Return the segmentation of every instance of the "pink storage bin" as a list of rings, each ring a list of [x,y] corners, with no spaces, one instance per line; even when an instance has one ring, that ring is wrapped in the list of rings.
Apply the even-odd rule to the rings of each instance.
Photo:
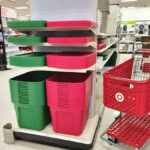
[[[101,49],[106,48],[106,44],[102,42],[98,44],[97,45],[97,50],[103,50]]]
[[[53,44],[86,44],[90,42],[94,42],[95,41],[95,37],[48,37],[47,40],[48,43]]]
[[[56,133],[60,133],[72,135],[78,136],[82,133],[84,129],[88,118],[89,110],[89,103],[84,109],[80,110],[61,109],[53,107],[50,107],[50,110],[52,119],[53,129]]]
[[[82,110],[86,108],[90,101],[90,99],[92,95],[92,73],[88,72],[89,73],[79,73],[81,74],[75,73],[58,73],[53,76],[46,81],[47,95],[47,103],[49,107],[53,107],[61,109],[75,109]]]
[[[84,52],[86,53],[78,52],[80,53],[72,52],[68,52],[64,53],[60,53],[47,55],[47,66],[49,67],[63,69],[85,69],[92,66],[92,65],[96,64],[96,53],[88,52],[90,53]]]
[[[51,21],[47,22],[47,27],[88,27],[97,28],[98,26],[99,25],[95,22],[90,21],[86,20],[80,20],[78,21]]]

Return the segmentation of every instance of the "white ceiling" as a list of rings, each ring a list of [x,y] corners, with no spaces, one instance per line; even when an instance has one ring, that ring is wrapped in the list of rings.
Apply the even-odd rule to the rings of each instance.
[[[121,0],[110,0],[110,3],[113,4],[118,4],[122,7],[150,7],[150,0],[137,0],[137,2],[123,2],[122,4]]]
[[[137,0],[137,2],[126,2],[122,3],[121,0],[110,0],[110,3],[113,4],[118,4],[122,7],[150,7],[150,0]],[[30,4],[26,2],[29,2],[31,0],[14,0],[17,2],[11,2],[11,0],[0,0],[0,5],[10,8],[16,9],[14,8],[17,7],[23,7],[25,6],[30,7],[30,5]],[[28,15],[30,15],[30,8],[29,9],[25,9],[17,10],[18,12],[18,16],[20,17]]]
[[[30,15],[30,4],[26,2],[29,2],[31,0],[14,0],[17,2],[13,2],[10,0],[0,0],[0,5],[3,6],[10,8],[15,9],[15,7],[25,7],[23,6],[29,7],[29,9],[25,9],[17,10],[19,18],[20,17],[24,17],[22,16]]]

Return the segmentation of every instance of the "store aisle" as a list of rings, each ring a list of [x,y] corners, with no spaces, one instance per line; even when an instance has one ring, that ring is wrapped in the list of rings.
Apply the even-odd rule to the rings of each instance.
[[[8,145],[3,142],[3,138],[2,129],[3,125],[10,122],[11,124],[12,122],[13,126],[17,126],[16,115],[13,106],[13,104],[11,103],[9,91],[9,84],[8,80],[12,77],[16,76],[25,72],[27,72],[27,70],[23,69],[22,70],[18,69],[12,69],[6,71],[0,72],[0,114],[0,150],[42,150],[60,150],[60,148],[52,147],[44,145],[37,144],[23,141],[15,141],[17,142],[13,145]],[[104,116],[102,121],[101,126],[98,131],[94,147],[93,146],[93,150],[99,150],[97,149],[106,150],[116,150],[115,148],[102,141],[101,141],[99,137],[102,132],[110,125],[114,118],[115,117],[114,112],[114,111],[107,108],[105,110]],[[118,62],[122,62],[125,60],[130,58],[132,56],[126,55],[121,55],[120,57],[120,61]],[[102,86],[102,83],[101,84]]]

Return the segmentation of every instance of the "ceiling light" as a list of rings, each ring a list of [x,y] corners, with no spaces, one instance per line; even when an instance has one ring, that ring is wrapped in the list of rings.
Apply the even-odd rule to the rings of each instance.
[[[29,9],[29,7],[15,7],[15,9],[21,10],[22,9]]]
[[[121,2],[136,2],[138,0],[121,0]]]

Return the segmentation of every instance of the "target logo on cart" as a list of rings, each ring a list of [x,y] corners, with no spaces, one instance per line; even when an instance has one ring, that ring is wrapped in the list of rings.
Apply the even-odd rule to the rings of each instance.
[[[115,97],[118,102],[123,102],[124,100],[124,95],[121,93],[116,93]]]

